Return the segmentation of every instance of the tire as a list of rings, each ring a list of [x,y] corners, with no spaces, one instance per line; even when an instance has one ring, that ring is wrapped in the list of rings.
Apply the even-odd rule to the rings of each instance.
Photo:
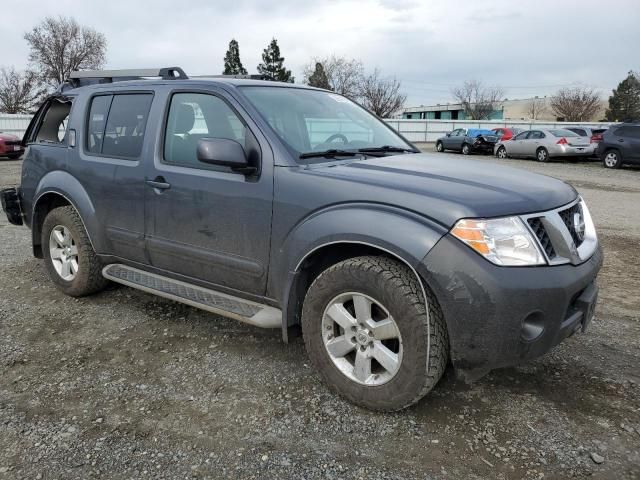
[[[10,160],[15,160],[19,158],[20,158],[21,154],[15,155],[17,154],[15,154],[8,155],[8,157]]]
[[[427,287],[428,309],[427,314],[420,284],[413,273],[403,264],[385,257],[365,256],[348,259],[332,266],[320,274],[308,289],[303,306],[302,327],[306,348],[311,361],[331,389],[355,404],[374,410],[393,411],[405,408],[415,403],[432,390],[443,374],[448,360],[449,348],[448,336],[443,314],[433,293]],[[397,353],[397,368],[393,376],[376,360],[369,360],[370,370],[364,369],[368,385],[356,379],[355,361],[358,355],[372,354],[375,359],[383,340],[373,340],[366,348],[361,341],[362,330],[357,326],[341,329],[327,313],[338,298],[366,297],[383,308],[369,308],[370,318],[375,318],[375,314],[391,316],[399,337],[386,344],[392,353]],[[341,339],[348,349],[347,338],[354,346],[353,351],[337,359],[330,354],[326,342]],[[355,304],[348,301],[342,305],[350,316],[342,317],[354,322],[360,322],[361,318],[355,319]]]
[[[468,155],[471,153],[471,149],[468,143],[463,143],[461,151],[463,155]]]
[[[549,154],[546,148],[542,147],[537,149],[536,154],[536,160],[539,162],[545,163],[549,161]]]
[[[622,167],[623,161],[622,156],[618,150],[609,150],[605,152],[602,162],[605,168],[614,169],[618,169]]]
[[[496,157],[501,159],[505,159],[508,158],[507,152],[505,147],[504,146],[500,146],[502,147],[499,147],[496,153]]]
[[[436,151],[441,153],[444,152],[444,147],[442,143],[443,142],[438,141],[436,144]]]
[[[53,209],[47,215],[43,224],[41,242],[46,268],[51,279],[57,288],[67,295],[77,297],[88,295],[102,290],[108,283],[101,272],[103,266],[92,247],[80,216],[72,206],[65,206]],[[61,234],[65,240],[60,243],[59,239]],[[75,273],[73,267],[75,257]],[[56,255],[61,257],[51,258]],[[66,240],[69,236],[71,240]],[[66,270],[65,265],[69,266]]]

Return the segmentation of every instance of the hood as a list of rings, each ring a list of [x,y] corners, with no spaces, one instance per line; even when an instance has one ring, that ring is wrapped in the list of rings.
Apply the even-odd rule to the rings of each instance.
[[[7,141],[16,141],[20,140],[20,138],[16,136],[11,134],[5,133],[0,132],[0,140]]]
[[[573,201],[577,196],[576,189],[564,182],[554,178],[487,162],[446,157],[439,154],[406,154],[357,161],[345,164],[321,165],[312,168],[313,173],[355,184],[348,191],[360,201],[369,201],[394,205],[417,212],[450,227],[460,218],[493,217],[530,213],[553,209]]]

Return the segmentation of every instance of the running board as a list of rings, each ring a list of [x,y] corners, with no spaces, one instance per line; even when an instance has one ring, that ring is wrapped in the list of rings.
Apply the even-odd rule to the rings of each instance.
[[[120,264],[110,264],[103,268],[102,275],[109,280],[156,295],[256,326],[264,328],[280,328],[282,324],[282,313],[279,309],[187,283]]]

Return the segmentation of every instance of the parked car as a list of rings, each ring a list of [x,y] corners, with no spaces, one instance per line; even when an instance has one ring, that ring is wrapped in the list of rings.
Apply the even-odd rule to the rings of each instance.
[[[534,158],[541,162],[546,162],[555,157],[571,158],[576,159],[589,157],[595,150],[595,145],[591,143],[589,138],[579,136],[573,132],[565,129],[537,129],[521,132],[510,140],[498,142],[495,148],[495,155],[499,158],[515,157]]]
[[[613,126],[604,132],[602,140],[598,145],[597,151],[598,155],[606,168],[619,168],[626,164],[640,164],[640,123],[625,123]]]
[[[0,132],[0,157],[4,156],[10,159],[16,159],[20,157],[24,152],[24,148],[21,144],[21,140],[16,136],[11,134],[5,133]]]
[[[468,129],[460,128],[453,131],[440,138],[436,142],[436,151],[443,152],[446,150],[454,150],[459,151],[465,155],[468,155],[475,152],[491,153],[498,139],[493,130],[481,129]]]
[[[591,143],[597,144],[602,141],[603,134],[608,128],[601,128],[579,127],[567,127],[566,129],[571,131],[582,137],[589,137]]]
[[[109,280],[257,326],[281,328],[284,341],[301,332],[312,364],[332,388],[357,404],[380,410],[397,410],[415,402],[435,387],[449,362],[467,380],[477,379],[493,368],[511,365],[542,355],[565,338],[588,327],[596,304],[602,255],[588,207],[573,187],[559,180],[506,167],[464,160],[452,164],[418,149],[374,115],[339,94],[302,85],[236,78],[189,79],[180,68],[78,73],[39,109],[23,138],[28,147],[22,167],[22,184],[0,194],[9,222],[29,226],[34,256],[42,259],[53,284],[66,294],[77,297],[101,291]],[[57,135],[62,121],[68,114],[64,135]]]
[[[505,128],[501,127],[492,129],[498,140],[499,141],[504,141],[512,139],[514,136],[523,131],[523,129],[514,127]]]

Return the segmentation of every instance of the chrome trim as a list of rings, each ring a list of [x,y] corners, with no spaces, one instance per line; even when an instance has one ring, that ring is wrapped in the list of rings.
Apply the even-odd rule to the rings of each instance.
[[[581,196],[572,202],[556,209],[535,213],[520,216],[539,247],[549,265],[556,265],[569,264],[578,265],[589,259],[597,249],[598,241],[594,224],[588,207]],[[576,204],[580,205],[585,225],[584,239],[580,246],[576,246],[569,231],[559,213],[575,206]],[[542,222],[556,254],[555,258],[549,258],[527,220],[537,218]]]

